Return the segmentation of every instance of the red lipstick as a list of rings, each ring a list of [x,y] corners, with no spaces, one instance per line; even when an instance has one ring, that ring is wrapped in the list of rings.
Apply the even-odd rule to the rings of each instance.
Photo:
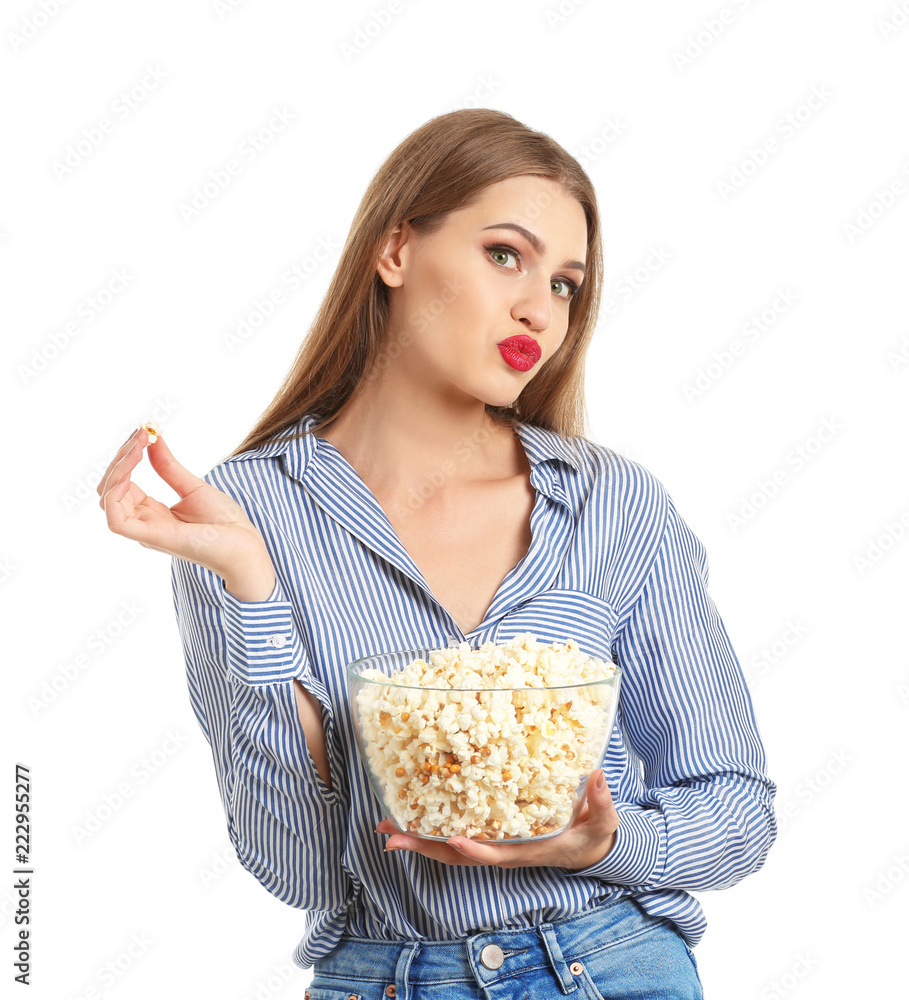
[[[505,361],[512,367],[520,371],[526,371],[532,368],[540,359],[542,353],[539,344],[532,338],[526,335],[516,335],[499,342],[497,345]]]

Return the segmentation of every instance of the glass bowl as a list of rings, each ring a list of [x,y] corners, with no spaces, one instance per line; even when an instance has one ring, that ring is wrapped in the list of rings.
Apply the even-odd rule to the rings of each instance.
[[[464,642],[447,650],[413,649],[377,654],[350,662],[347,672],[358,749],[373,791],[385,814],[404,833],[425,839],[444,841],[455,834],[477,840],[524,843],[558,835],[571,824],[583,804],[588,776],[600,766],[611,737],[619,695],[621,671],[612,661],[589,657],[574,647],[600,678],[555,686],[491,687],[449,687],[394,683],[391,678],[416,661],[433,666],[432,654],[489,650],[493,643],[476,646]]]

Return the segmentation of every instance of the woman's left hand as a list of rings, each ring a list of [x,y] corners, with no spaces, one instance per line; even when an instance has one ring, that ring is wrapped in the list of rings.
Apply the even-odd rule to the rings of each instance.
[[[391,834],[384,850],[411,850],[442,863],[452,865],[497,865],[504,868],[531,866],[556,866],[580,871],[601,861],[612,849],[619,824],[619,818],[602,768],[589,776],[586,798],[575,821],[561,834],[534,842],[514,845],[508,841],[482,842],[459,836],[451,837],[445,842],[422,839],[398,832],[392,821],[383,818],[376,832]],[[602,788],[597,788],[597,781],[602,778]]]

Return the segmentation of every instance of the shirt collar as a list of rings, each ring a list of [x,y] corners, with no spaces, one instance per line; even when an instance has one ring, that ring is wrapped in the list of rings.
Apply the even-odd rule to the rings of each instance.
[[[555,494],[553,498],[567,502],[554,467],[536,471],[538,467],[562,463],[576,472],[581,470],[583,462],[580,443],[583,439],[566,437],[550,430],[520,421],[515,427],[531,466],[531,474],[535,486],[547,493]],[[319,444],[318,439],[308,432],[319,419],[317,414],[306,414],[275,439],[250,451],[241,453],[235,459],[262,458],[282,455],[288,473],[298,480],[302,480],[310,460]]]

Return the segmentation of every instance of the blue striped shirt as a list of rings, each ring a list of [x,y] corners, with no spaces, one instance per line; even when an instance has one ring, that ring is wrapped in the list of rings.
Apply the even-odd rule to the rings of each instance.
[[[229,835],[241,864],[280,900],[305,911],[304,934],[292,957],[304,969],[333,948],[342,933],[377,939],[457,940],[483,929],[525,927],[566,917],[606,900],[630,894],[649,914],[672,921],[692,948],[707,927],[700,904],[688,891],[727,888],[761,867],[777,832],[772,800],[777,787],[765,774],[765,755],[742,670],[707,588],[707,554],[659,480],[641,465],[599,444],[520,423],[517,432],[530,464],[535,497],[530,550],[506,576],[480,625],[466,635],[435,598],[368,487],[334,445],[311,434],[266,444],[220,462],[203,478],[238,502],[264,537],[277,574],[273,593],[263,602],[242,602],[224,589],[222,578],[193,562],[172,558],[174,600],[193,710],[211,748]],[[589,655],[612,658],[624,670],[615,728],[603,764],[620,820],[614,847],[601,862],[579,872],[555,867],[446,866],[409,851],[384,853],[385,836],[373,831],[383,817],[358,756],[346,684],[346,664],[357,658],[394,649],[503,642],[525,631],[546,643],[574,638]],[[320,777],[304,739],[293,690],[295,677],[321,702],[333,788]],[[307,432],[317,418],[309,413],[285,434]]]

